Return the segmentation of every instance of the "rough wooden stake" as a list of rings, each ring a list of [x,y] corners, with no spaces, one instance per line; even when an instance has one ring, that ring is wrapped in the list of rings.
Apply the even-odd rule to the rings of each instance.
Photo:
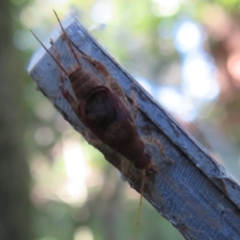
[[[240,187],[230,176],[224,168],[220,165],[201,147],[175,122],[136,82],[134,88],[139,110],[137,116],[136,122],[139,132],[145,136],[150,136],[157,139],[162,143],[166,156],[174,162],[167,166],[158,148],[153,146],[148,146],[149,151],[153,159],[161,170],[161,172],[146,178],[146,184],[144,196],[160,214],[170,221],[187,239],[197,239],[201,240],[210,239],[240,239]],[[89,142],[95,143],[92,136],[75,115],[71,108],[63,97],[59,88],[59,81],[60,73],[59,69],[49,55],[41,50],[41,53],[37,53],[30,63],[28,71],[41,91],[55,106],[72,126],[86,137]],[[104,63],[109,71],[123,88],[126,95],[130,98],[133,78],[117,64],[89,34],[75,19],[65,28],[73,44],[86,54]],[[53,48],[50,50],[58,49],[64,66],[68,68],[75,63],[64,41],[60,36],[57,40],[53,40]],[[105,156],[107,160],[121,171],[121,157],[107,146],[103,146],[96,145]],[[139,190],[140,186],[140,179],[135,178],[136,172],[132,166],[129,173],[128,180],[132,187]],[[97,74],[89,64],[85,64],[86,69]],[[66,88],[70,88],[69,82],[66,81]]]

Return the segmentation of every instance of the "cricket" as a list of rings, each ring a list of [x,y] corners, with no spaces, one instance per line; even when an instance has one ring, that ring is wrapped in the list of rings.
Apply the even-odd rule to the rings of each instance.
[[[136,240],[138,232],[141,206],[144,189],[146,174],[153,174],[159,171],[158,167],[152,160],[146,149],[145,144],[153,144],[159,148],[163,156],[165,156],[163,149],[160,143],[155,139],[141,137],[138,132],[134,120],[133,112],[137,111],[137,104],[135,104],[135,110],[131,111],[129,101],[120,86],[108,71],[106,67],[100,62],[75,49],[62,25],[57,13],[54,11],[62,31],[62,36],[66,43],[76,62],[76,66],[71,66],[71,70],[67,71],[63,66],[58,56],[51,53],[36,35],[31,31],[33,35],[55,62],[61,71],[61,76],[59,80],[59,88],[62,94],[73,110],[78,118],[102,143],[107,145],[127,159],[141,172],[140,202],[139,207],[137,221]],[[81,62],[83,59],[94,67],[104,80],[104,84],[92,73],[87,71],[83,66]],[[70,81],[74,96],[69,91],[64,88],[64,75],[66,75]],[[134,103],[134,99],[131,101]]]

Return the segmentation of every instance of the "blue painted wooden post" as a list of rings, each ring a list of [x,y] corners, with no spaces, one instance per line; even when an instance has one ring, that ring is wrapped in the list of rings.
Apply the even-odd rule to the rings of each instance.
[[[160,214],[170,221],[187,239],[197,239],[201,240],[208,239],[224,240],[229,239],[240,239],[240,190],[239,186],[217,162],[209,155],[207,151],[197,144],[192,137],[173,120],[134,80],[89,34],[76,20],[72,20],[70,24],[65,28],[73,44],[86,54],[102,62],[116,80],[122,87],[129,99],[133,80],[135,85],[135,92],[139,109],[136,120],[136,124],[141,135],[150,136],[159,140],[163,146],[166,156],[172,160],[173,164],[166,164],[162,155],[158,148],[153,146],[147,146],[148,150],[154,161],[159,167],[161,171],[152,176],[148,177],[145,189],[144,196]],[[59,84],[60,70],[48,54],[43,49],[36,53],[34,58],[32,59],[28,70],[38,87],[62,114],[67,121],[78,131],[84,135],[90,143],[93,137],[78,119],[62,95],[59,89]],[[52,53],[56,53],[56,48],[60,54],[63,65],[67,68],[76,64],[65,42],[60,36],[52,42],[55,49],[51,48]],[[95,146],[100,149],[108,161],[121,171],[121,165],[120,161],[121,157],[107,146],[101,145]],[[140,180],[133,177],[137,173],[133,166],[129,171],[129,175],[127,179],[133,188],[139,190]],[[94,71],[88,63],[84,67],[89,71]],[[69,80],[65,80],[65,88],[70,89]]]

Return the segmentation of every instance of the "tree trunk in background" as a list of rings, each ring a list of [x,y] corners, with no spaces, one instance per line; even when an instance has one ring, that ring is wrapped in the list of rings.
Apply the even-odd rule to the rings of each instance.
[[[21,102],[23,102],[22,97],[24,78],[24,70],[21,61],[19,52],[13,47],[13,31],[14,33],[13,22],[11,16],[11,1],[3,0],[0,3],[0,240],[26,240],[30,239],[30,216],[29,211],[30,207],[29,194],[29,175],[24,152],[23,137],[24,139],[24,121],[23,116],[21,116],[22,109]]]

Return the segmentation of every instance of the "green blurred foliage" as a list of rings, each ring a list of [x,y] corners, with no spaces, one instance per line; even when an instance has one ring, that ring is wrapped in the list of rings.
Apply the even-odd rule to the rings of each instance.
[[[134,235],[139,196],[134,193],[127,184],[120,181],[115,170],[104,160],[102,155],[90,146],[79,137],[40,93],[36,91],[34,83],[26,73],[23,79],[24,89],[22,95],[24,103],[25,121],[25,134],[23,138],[27,150],[29,166],[32,178],[31,183],[32,219],[30,228],[34,231],[34,240],[64,240],[68,239],[83,240],[132,239]],[[176,9],[172,14],[164,15],[161,10],[164,6],[164,1],[151,0],[139,1],[135,0],[127,1],[120,0],[110,1],[41,1],[11,0],[11,14],[15,30],[12,36],[12,40],[22,56],[21,68],[25,68],[32,52],[39,45],[29,33],[29,28],[33,29],[42,39],[57,23],[51,8],[56,10],[61,18],[71,12],[72,5],[78,14],[80,19],[89,29],[93,29],[92,33],[125,68],[134,74],[144,76],[154,80],[158,84],[180,85],[180,77],[175,81],[168,78],[170,66],[175,62],[180,65],[180,58],[174,46],[174,36],[173,32],[179,21],[190,18],[197,21],[208,29],[208,24],[212,20],[207,18],[212,11],[219,9],[225,14],[237,16],[239,12],[239,0],[199,1],[176,1]],[[67,183],[66,165],[63,150],[66,139],[73,139],[81,144],[86,161],[91,168],[96,178],[89,179],[92,183],[87,183],[87,195],[85,200],[71,202],[66,196],[62,197],[63,186]],[[151,240],[160,239],[182,239],[184,238],[145,201],[142,208],[142,213],[139,240],[147,239]],[[218,124],[219,128],[229,124],[230,113],[236,114],[239,104],[238,91],[234,87],[235,97],[230,99],[222,93],[222,98],[216,104],[211,117]],[[107,3],[111,5],[113,16],[106,24],[105,28],[101,32],[101,23],[94,21],[93,9],[99,3]],[[206,30],[207,38],[206,47],[211,54],[218,43],[213,32]],[[239,127],[235,124],[235,128],[225,130],[240,143],[238,135]],[[212,54],[216,64],[218,59]],[[221,123],[217,120],[225,116]],[[226,59],[228,54],[222,53]],[[232,21],[237,24],[233,17]]]

